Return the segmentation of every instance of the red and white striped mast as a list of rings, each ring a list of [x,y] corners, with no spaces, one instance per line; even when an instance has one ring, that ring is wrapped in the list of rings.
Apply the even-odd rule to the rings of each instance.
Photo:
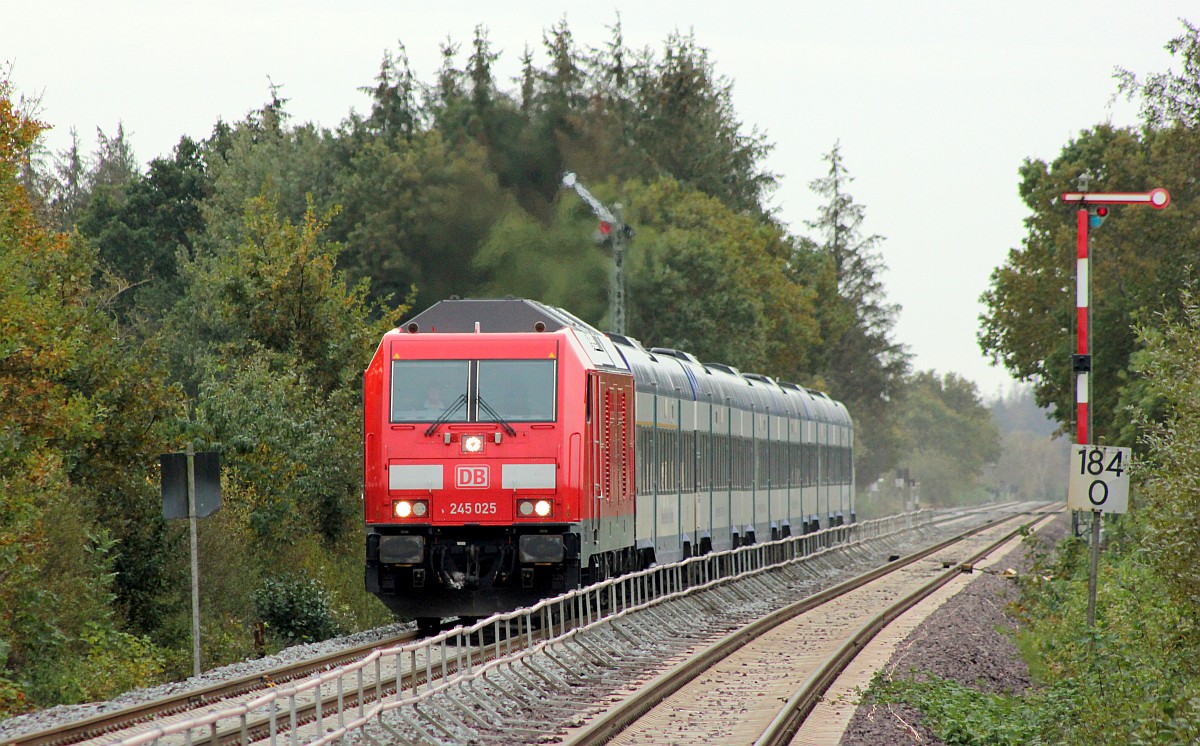
[[[1163,209],[1170,204],[1170,195],[1166,189],[1159,188],[1143,193],[1114,193],[1072,192],[1061,195],[1063,202],[1077,204],[1079,208],[1076,214],[1077,234],[1076,282],[1077,296],[1077,351],[1073,358],[1073,369],[1077,376],[1076,391],[1077,444],[1091,445],[1092,433],[1090,422],[1090,375],[1092,370],[1089,308],[1090,304],[1089,273],[1089,228],[1100,224],[1107,215],[1110,206],[1124,204],[1146,204],[1156,209]],[[1086,176],[1081,179],[1081,187],[1086,190],[1088,180]]]
[[[1077,272],[1077,352],[1073,357],[1073,369],[1077,376],[1076,393],[1077,444],[1081,447],[1092,445],[1093,437],[1090,419],[1090,391],[1092,364],[1089,305],[1089,228],[1098,227],[1103,221],[1112,205],[1133,204],[1146,204],[1155,209],[1163,209],[1170,204],[1170,196],[1166,189],[1159,188],[1143,193],[1102,193],[1086,192],[1089,179],[1086,173],[1080,180],[1081,192],[1062,194],[1063,202],[1077,204]],[[1097,503],[1093,503],[1090,552],[1087,619],[1089,628],[1094,627],[1100,541],[1103,512]],[[1072,510],[1072,533],[1078,535],[1079,510]],[[1107,495],[1108,484],[1096,479],[1092,484],[1103,483]]]

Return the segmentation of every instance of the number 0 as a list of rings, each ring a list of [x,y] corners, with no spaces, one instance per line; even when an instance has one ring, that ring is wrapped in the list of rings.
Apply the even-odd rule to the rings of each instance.
[[[1094,480],[1089,487],[1088,492],[1089,501],[1096,506],[1101,506],[1107,501],[1109,490],[1107,483],[1102,480]],[[1103,493],[1098,500],[1096,494],[1096,490],[1097,484],[1103,488]]]

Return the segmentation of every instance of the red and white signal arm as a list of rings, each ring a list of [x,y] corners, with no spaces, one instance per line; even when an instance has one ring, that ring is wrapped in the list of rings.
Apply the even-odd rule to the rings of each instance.
[[[1068,469],[1069,473],[1067,508],[1073,510],[1096,511],[1107,513],[1127,513],[1131,459],[1131,448],[1078,445],[1073,445]]]

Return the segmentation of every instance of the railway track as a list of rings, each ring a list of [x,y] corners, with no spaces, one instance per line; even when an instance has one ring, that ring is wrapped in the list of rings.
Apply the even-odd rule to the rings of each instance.
[[[793,736],[830,684],[876,634],[914,605],[1031,527],[1053,517],[1050,513],[1032,518],[1020,516],[992,522],[962,537],[946,541],[783,608],[709,646],[688,653],[686,658],[614,705],[583,728],[569,734],[566,743],[575,746],[602,744],[752,743],[761,746],[792,743]]]
[[[225,707],[241,699],[253,698],[264,690],[288,684],[338,667],[367,655],[376,649],[404,644],[417,638],[417,632],[408,632],[382,640],[350,647],[343,650],[263,672],[213,684],[161,699],[107,712],[74,722],[20,736],[5,743],[15,746],[67,746],[73,744],[114,742],[135,734],[141,729],[148,730],[174,718],[204,708]]]
[[[495,621],[489,640],[485,640],[486,626],[469,633],[447,634],[439,647],[418,643],[414,632],[292,666],[182,694],[167,700],[97,716],[73,724],[16,738],[13,744],[125,744],[131,746],[154,743],[227,744],[282,739],[302,743],[332,740],[351,729],[346,722],[380,711],[380,701],[402,699],[457,679],[462,668],[468,671],[545,643],[526,617],[525,627],[510,627],[508,622]],[[558,619],[574,615],[587,620],[595,610],[587,608],[587,596],[579,597],[574,611],[559,612]],[[569,625],[561,621],[547,625],[560,636],[569,632]],[[817,537],[811,546],[832,556],[833,548]],[[851,542],[837,551],[862,552],[861,542]],[[772,589],[760,588],[746,595],[771,595]],[[682,582],[668,580],[686,589],[696,578]],[[372,658],[372,665],[351,662]],[[376,652],[391,647],[391,656]],[[621,603],[626,606],[637,598],[625,598]],[[749,614],[740,624],[749,622],[755,614]],[[698,638],[710,633],[702,630],[695,633]],[[538,728],[526,728],[526,733],[538,733]],[[642,665],[625,661],[625,667]],[[514,628],[517,634],[504,634]]]

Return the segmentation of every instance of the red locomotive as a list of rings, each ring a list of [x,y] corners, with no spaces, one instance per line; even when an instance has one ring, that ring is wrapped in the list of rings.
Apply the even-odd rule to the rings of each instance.
[[[445,616],[478,617],[536,602],[541,597],[651,564],[807,531],[853,518],[853,424],[843,405],[818,392],[718,364],[703,364],[684,351],[644,347],[631,338],[603,334],[563,310],[528,300],[453,300],[440,302],[384,336],[364,376],[366,587],[399,615],[414,617],[426,628]]]

